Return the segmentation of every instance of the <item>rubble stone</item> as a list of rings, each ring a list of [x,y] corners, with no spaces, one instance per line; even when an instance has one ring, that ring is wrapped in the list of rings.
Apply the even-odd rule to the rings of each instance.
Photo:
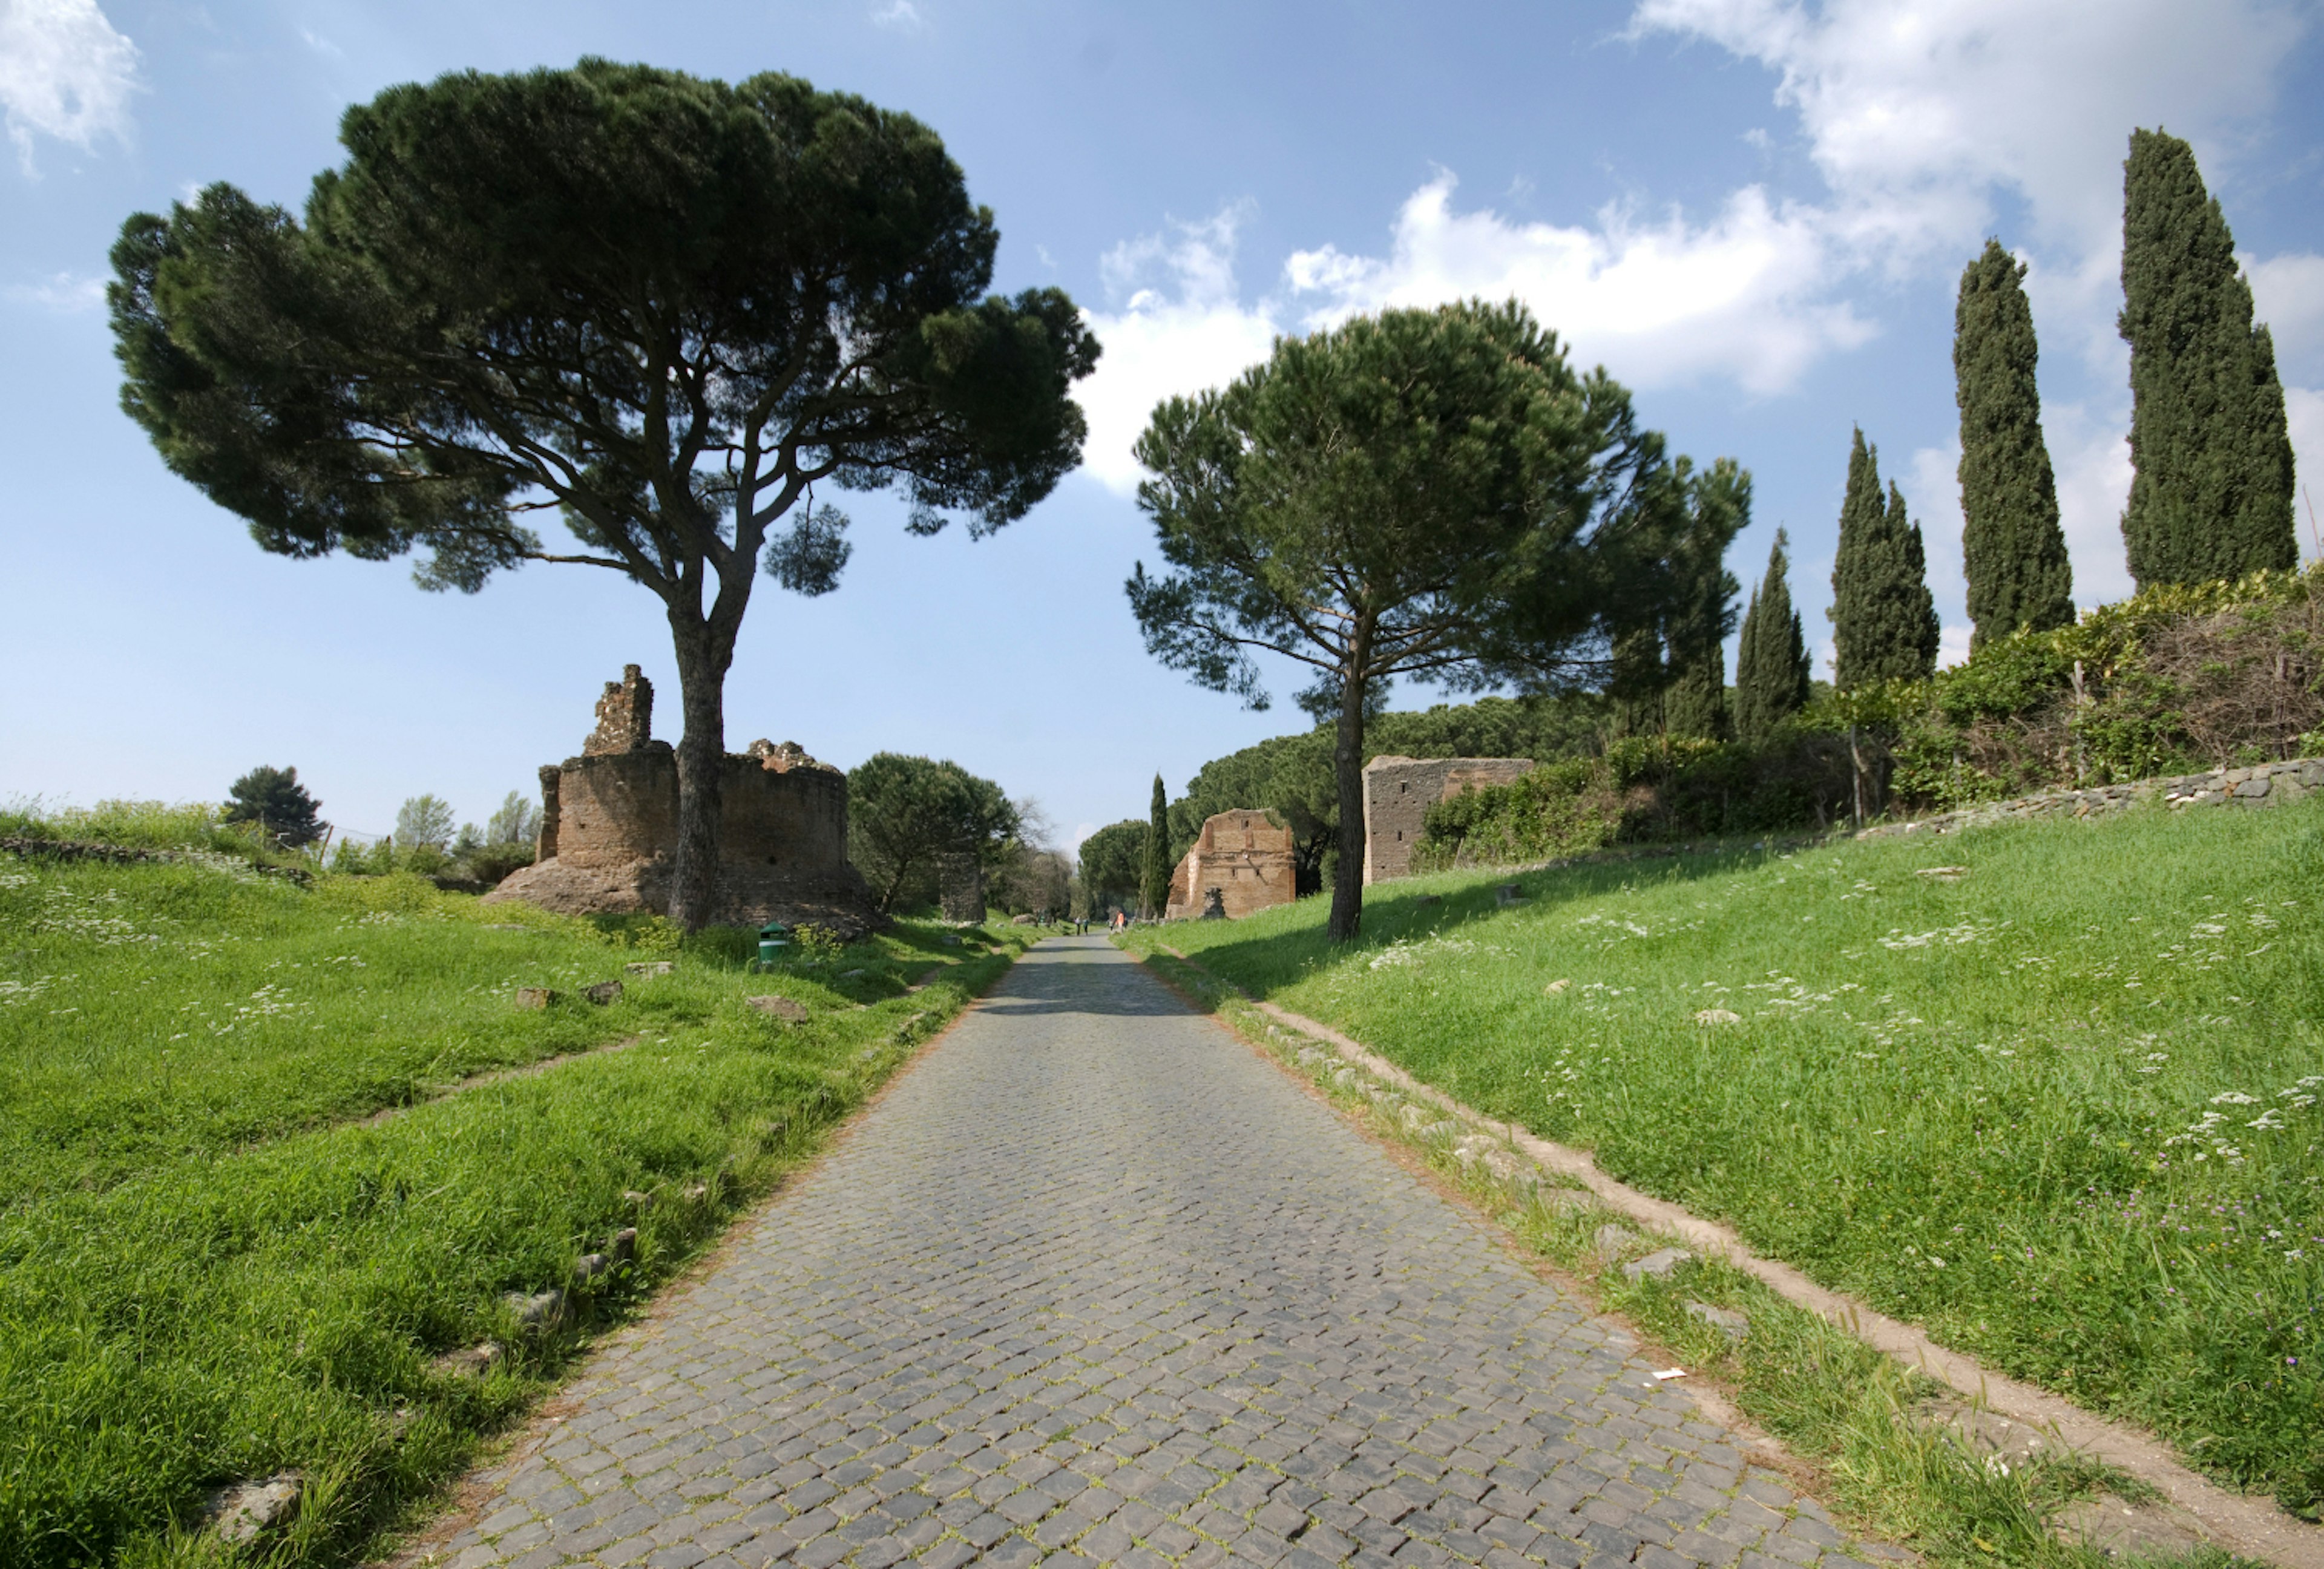
[[[233,1546],[249,1544],[272,1528],[288,1520],[296,1511],[302,1494],[303,1480],[300,1472],[290,1470],[263,1481],[247,1482],[223,1489],[210,1496],[209,1511],[217,1540]]]

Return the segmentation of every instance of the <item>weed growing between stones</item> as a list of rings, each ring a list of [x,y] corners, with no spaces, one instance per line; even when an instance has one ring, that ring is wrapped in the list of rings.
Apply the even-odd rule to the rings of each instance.
[[[1254,993],[1336,1026],[1478,1110],[1592,1151],[1609,1175],[1734,1226],[1748,1242],[1993,1366],[2172,1436],[2190,1463],[2311,1514],[2324,1497],[2324,1025],[2315,1009],[2324,992],[2324,804],[2266,813],[2131,814],[2104,822],[2000,826],[1925,844],[1873,841],[1778,855],[1747,852],[1530,873],[1526,905],[1497,906],[1490,877],[1455,873],[1372,889],[1362,944],[1334,950],[1312,902],[1234,922],[1133,934],[1133,944],[1171,943]]]
[[[1345,1063],[1329,1046],[1273,1023],[1230,987],[1200,968],[1157,952],[1146,960],[1172,984],[1306,1079],[1378,1136],[1410,1147],[1522,1244],[1584,1286],[1593,1307],[1623,1315],[1692,1377],[1716,1387],[1756,1424],[1815,1468],[1825,1493],[1868,1538],[1846,1549],[1871,1560],[1897,1557],[1879,1541],[1904,1545],[1932,1564],[2040,1565],[2040,1569],[2086,1569],[2123,1561],[2076,1539],[2056,1524],[2077,1501],[2108,1493],[2143,1504],[2153,1491],[2111,1468],[2059,1449],[2018,1458],[1980,1453],[1943,1420],[1940,1388],[1721,1260],[1689,1257],[1660,1272],[1636,1268],[1662,1243],[1639,1236],[1583,1189],[1558,1187],[1520,1156]],[[2259,1568],[2212,1546],[2183,1555],[2140,1555],[2140,1562],[2196,1569]]]
[[[1003,972],[1025,937],[906,923],[819,969],[746,977],[749,933],[678,934],[650,918],[591,923],[440,893],[418,878],[319,881],[311,891],[197,864],[67,864],[0,857],[0,1562],[28,1566],[171,1564],[204,1555],[203,1500],[221,1484],[300,1472],[299,1510],[258,1546],[282,1565],[349,1560],[422,1505],[552,1384],[590,1338],[629,1315],[732,1218],[807,1158],[925,1036]],[[783,1024],[743,1003],[770,991],[799,1001],[807,1021]],[[512,1301],[565,1291],[559,1312],[528,1328]],[[623,979],[620,1000],[593,1007],[582,987]],[[558,993],[546,1009],[516,1007],[520,986]],[[668,959],[669,974],[624,974],[641,954]],[[490,1343],[502,1354],[462,1364],[450,1354]]]

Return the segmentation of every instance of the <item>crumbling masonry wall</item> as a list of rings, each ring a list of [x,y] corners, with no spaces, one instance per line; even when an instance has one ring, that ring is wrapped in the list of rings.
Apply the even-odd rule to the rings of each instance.
[[[1425,760],[1385,755],[1374,758],[1363,770],[1363,813],[1366,838],[1363,881],[1366,884],[1410,876],[1412,851],[1424,832],[1427,808],[1470,788],[1508,784],[1535,769],[1534,760],[1511,758],[1461,758]]]
[[[1174,871],[1165,914],[1169,918],[1193,918],[1203,915],[1212,890],[1219,893],[1219,909],[1231,919],[1292,901],[1296,897],[1296,859],[1290,829],[1275,826],[1263,810],[1239,809],[1213,815],[1205,821],[1194,844]]]
[[[608,684],[597,705],[597,724],[578,755],[541,770],[543,816],[537,862],[506,879],[486,900],[518,900],[571,914],[667,913],[677,839],[678,771],[673,748],[650,737],[651,685],[631,665],[621,682]],[[825,925],[852,937],[881,924],[862,877],[846,859],[847,792],[844,773],[813,759],[796,744],[759,742],[722,761],[720,850],[710,918],[718,924],[754,926],[770,919]]]

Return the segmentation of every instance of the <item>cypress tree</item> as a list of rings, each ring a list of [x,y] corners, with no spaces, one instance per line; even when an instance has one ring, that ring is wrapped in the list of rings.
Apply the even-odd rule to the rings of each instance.
[[[2126,170],[2121,335],[2131,346],[2133,486],[2122,524],[2132,574],[2139,584],[2208,581],[2297,565],[2298,550],[2292,512],[2293,461],[2270,332],[2255,322],[2251,289],[2236,270],[2232,237],[2217,200],[2209,198],[2189,143],[2159,131],[2133,132]]]
[[[1740,739],[1750,744],[1762,744],[1783,719],[1805,705],[1810,693],[1811,668],[1800,618],[1793,605],[1787,585],[1787,535],[1779,528],[1765,578],[1754,590],[1739,633],[1734,698],[1734,724]]]
[[[1836,686],[1843,690],[1891,678],[1921,679],[1933,673],[1940,630],[1925,577],[1925,551],[1920,529],[1910,521],[1902,493],[1891,483],[1884,509],[1875,448],[1867,444],[1859,429],[1855,432],[1832,578]]]
[[[2021,628],[2047,629],[2072,623],[2071,568],[2060,523],[2052,465],[2043,437],[2036,376],[2037,342],[2022,281],[2026,269],[1991,238],[1981,255],[1965,268],[1959,288],[1954,351],[1961,454],[1958,469],[1964,515],[1963,554],[1973,647]]]
[[[1170,881],[1174,865],[1169,851],[1167,794],[1163,780],[1158,771],[1153,782],[1149,818],[1144,847],[1139,891],[1143,915],[1157,919],[1166,913]]]
[[[1723,649],[1714,644],[1703,657],[1683,666],[1665,697],[1665,728],[1670,734],[1722,741],[1731,739],[1734,732],[1725,680]]]
[[[1733,576],[1714,561],[1711,571],[1701,577],[1682,612],[1673,617],[1667,634],[1670,682],[1663,695],[1665,730],[1668,734],[1722,741],[1732,739],[1734,731],[1726,681],[1724,638],[1736,625],[1733,600],[1740,588]]]

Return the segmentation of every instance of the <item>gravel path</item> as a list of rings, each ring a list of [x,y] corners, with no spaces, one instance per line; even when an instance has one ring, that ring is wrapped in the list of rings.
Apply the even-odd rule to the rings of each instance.
[[[491,1475],[484,1516],[441,1552],[456,1569],[586,1563],[666,1569],[1102,1562],[1149,1565],[1434,1563],[1856,1567],[1825,1513],[1748,1466],[1736,1442],[1631,1353],[1631,1341],[1522,1269],[1480,1229],[1225,1031],[1189,1011],[1130,959],[1094,936],[1045,942],[894,1086],[836,1150],[641,1330],[615,1336],[567,1392],[562,1421]]]

